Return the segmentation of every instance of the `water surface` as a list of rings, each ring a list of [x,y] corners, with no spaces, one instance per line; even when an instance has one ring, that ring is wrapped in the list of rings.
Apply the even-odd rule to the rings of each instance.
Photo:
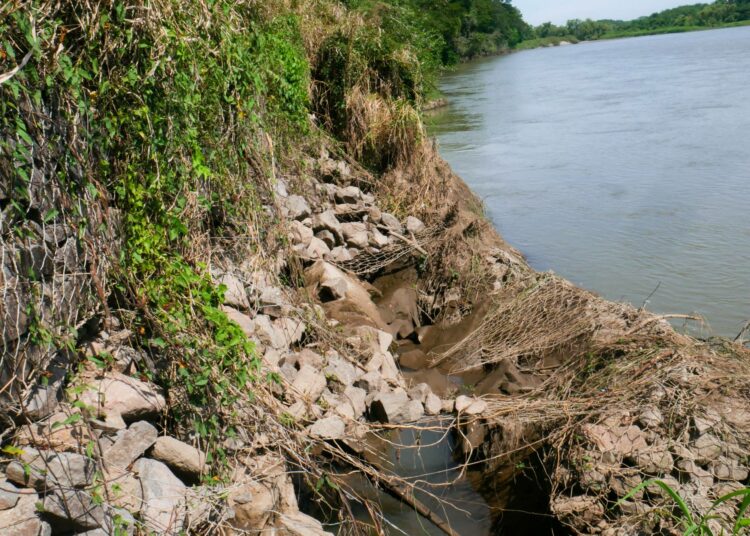
[[[443,79],[441,88],[452,104],[432,117],[430,128],[439,141],[442,155],[486,202],[488,213],[504,238],[523,252],[535,268],[555,272],[610,299],[628,301],[640,307],[653,291],[647,307],[656,312],[699,313],[709,322],[700,332],[735,337],[750,314],[750,26],[720,30],[587,43],[573,46],[532,50],[464,65]]]

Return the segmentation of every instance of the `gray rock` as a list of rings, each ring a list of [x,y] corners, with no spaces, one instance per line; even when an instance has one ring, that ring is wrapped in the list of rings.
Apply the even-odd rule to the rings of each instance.
[[[165,463],[171,468],[177,472],[184,475],[188,475],[193,478],[198,478],[204,472],[206,464],[206,456],[204,452],[188,444],[171,437],[166,436],[162,436],[157,439],[151,454],[153,458]]]
[[[299,511],[291,511],[281,514],[279,520],[279,524],[285,535],[292,536],[332,536],[330,532],[326,532],[323,528],[321,522]]]
[[[291,303],[282,290],[277,287],[265,287],[261,293],[259,300],[261,305],[262,313],[273,318],[278,318],[282,316],[289,315],[293,310]]]
[[[137,459],[141,456],[156,442],[158,435],[156,428],[146,421],[139,421],[130,425],[128,429],[118,432],[114,443],[104,453],[103,460],[106,468],[112,468],[125,469]]]
[[[487,408],[487,403],[480,399],[461,395],[456,399],[455,406],[456,411],[464,413],[468,415],[475,415],[483,413]]]
[[[410,400],[407,394],[402,390],[397,390],[391,393],[381,393],[375,396],[369,407],[369,415],[371,419],[379,422],[397,424],[403,424],[417,421],[423,417],[424,413],[424,409],[422,403],[416,400]]]
[[[375,371],[369,371],[356,380],[355,386],[364,390],[368,393],[372,393],[379,392],[382,388],[385,382],[379,372]]]
[[[359,222],[342,223],[342,233],[348,245],[356,248],[363,249],[367,247],[369,243],[369,237],[366,224]]]
[[[430,392],[425,399],[424,404],[425,412],[429,415],[437,415],[441,413],[442,409],[442,402],[440,398],[436,395]]]
[[[94,460],[78,454],[66,452],[41,451],[28,447],[24,447],[24,453],[20,455],[20,460],[11,461],[6,468],[6,474],[9,480],[24,487],[33,487],[38,490],[53,489],[60,487],[67,488],[81,488],[91,484],[96,470],[96,465]]]
[[[287,317],[276,319],[273,324],[276,330],[280,333],[284,340],[286,346],[292,345],[298,343],[302,338],[306,329],[305,323],[295,318]]]
[[[124,419],[130,421],[139,419],[157,414],[165,408],[166,402],[157,386],[117,372],[107,372],[99,377],[88,377],[82,378],[83,384],[89,387],[79,395],[80,401],[93,408],[97,416],[119,415]]]
[[[327,302],[345,298],[349,287],[347,280],[344,276],[339,278],[332,278],[321,282],[319,296],[322,302]]]
[[[723,450],[722,443],[718,438],[711,434],[704,434],[695,441],[691,449],[695,456],[695,460],[700,464],[706,464],[711,461],[718,459],[721,455]]]
[[[356,203],[362,199],[362,193],[360,189],[354,186],[350,186],[343,188],[339,188],[335,191],[334,197],[337,203],[348,204],[352,204]]]
[[[337,244],[336,238],[333,233],[327,230],[323,230],[316,233],[315,237],[319,239],[325,243],[329,248],[334,248]]]
[[[332,249],[329,255],[331,261],[338,263],[342,263],[353,259],[354,257],[349,250],[349,249],[343,246],[339,246]]]
[[[284,200],[284,204],[287,210],[289,218],[293,220],[303,220],[311,215],[311,210],[306,200],[302,197],[298,195],[292,195]]]
[[[302,396],[313,401],[317,400],[323,392],[326,386],[326,381],[323,374],[309,365],[306,365],[301,367],[292,384],[292,388]]]
[[[303,256],[307,259],[314,260],[321,259],[330,253],[330,249],[326,243],[317,237],[313,237],[309,245],[304,252]]]
[[[689,477],[691,481],[707,489],[710,489],[714,482],[713,475],[699,466],[693,461],[684,459],[677,462],[677,467],[680,473]]]
[[[143,504],[141,511],[141,519],[148,530],[161,535],[178,536],[183,529],[186,513],[186,503],[187,487],[161,462],[142,457],[134,464],[134,470],[139,476],[142,488]]]
[[[309,246],[310,242],[314,235],[313,230],[298,221],[292,221],[290,228],[290,234],[293,244],[300,244],[306,247]]]
[[[354,418],[358,418],[364,414],[366,410],[366,404],[367,392],[363,389],[358,387],[350,386],[345,389],[343,395],[346,400],[350,403],[354,411]]]
[[[91,495],[81,490],[58,490],[44,497],[43,510],[45,514],[53,519],[56,526],[71,526],[77,530],[84,530],[95,529],[105,526],[105,510],[103,506],[93,499]]]
[[[380,220],[381,224],[383,225],[391,231],[401,234],[403,233],[403,228],[399,220],[394,216],[388,213],[382,212]]]
[[[254,333],[264,344],[278,350],[289,347],[285,336],[276,326],[267,315],[258,315],[253,319]]]
[[[334,212],[330,210],[312,216],[312,227],[315,232],[323,231],[328,231],[338,238],[342,238],[342,227]]]
[[[231,307],[223,306],[222,311],[227,315],[228,319],[236,323],[241,329],[246,336],[252,338],[255,334],[255,323],[251,317]]]
[[[432,390],[428,384],[424,383],[420,383],[409,389],[408,394],[411,399],[420,401],[420,402],[424,403],[429,395],[432,394]]]
[[[0,532],[5,536],[49,536],[51,532],[49,525],[41,520],[38,515],[36,506],[39,499],[36,493],[23,493],[14,507],[6,510],[0,510]]]
[[[20,495],[20,490],[11,483],[3,479],[0,482],[0,510],[7,510],[15,507],[19,501]]]
[[[415,234],[419,233],[425,229],[425,224],[420,220],[412,216],[408,216],[406,220],[406,230],[410,233]]]
[[[356,368],[349,362],[337,355],[335,356],[329,356],[328,364],[324,370],[324,372],[327,378],[340,384],[345,389],[353,384],[356,380],[358,376]]]
[[[47,368],[46,383],[40,383],[33,388],[25,404],[25,413],[28,418],[35,421],[40,420],[52,414],[58,407],[62,397],[62,387],[70,362],[70,356],[66,351],[57,352]]]
[[[343,420],[336,416],[330,416],[328,417],[317,421],[308,429],[310,434],[318,438],[331,440],[343,438],[345,433],[345,424]]]
[[[742,482],[748,479],[748,468],[741,466],[735,461],[721,456],[718,460],[712,462],[709,467],[710,470],[717,479],[724,481],[731,481]]]
[[[226,286],[225,297],[225,304],[241,310],[248,310],[250,307],[250,303],[243,283],[235,275],[227,273],[222,276],[219,281],[219,284]]]
[[[389,244],[389,239],[384,235],[375,229],[370,233],[369,238],[369,245],[376,248],[383,248]]]

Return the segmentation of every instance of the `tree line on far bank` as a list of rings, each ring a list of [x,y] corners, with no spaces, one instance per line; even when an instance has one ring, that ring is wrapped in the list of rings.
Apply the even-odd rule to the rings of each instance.
[[[629,21],[579,19],[569,20],[565,26],[559,26],[548,22],[534,28],[533,39],[554,41],[556,39],[563,40],[567,38],[573,38],[580,41],[661,33],[675,32],[730,25],[750,20],[750,0],[718,0],[711,4],[701,3],[676,7]]]

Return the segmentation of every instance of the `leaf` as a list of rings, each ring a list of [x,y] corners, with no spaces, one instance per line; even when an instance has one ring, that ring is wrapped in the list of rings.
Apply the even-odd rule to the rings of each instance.
[[[24,450],[19,448],[12,445],[6,445],[6,446],[2,448],[2,452],[7,455],[10,456],[15,457],[19,457],[25,453],[25,451]]]

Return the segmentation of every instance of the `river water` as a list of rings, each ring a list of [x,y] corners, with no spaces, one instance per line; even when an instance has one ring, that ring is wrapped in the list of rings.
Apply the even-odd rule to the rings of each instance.
[[[430,130],[438,138],[441,154],[484,200],[490,217],[505,239],[522,251],[536,270],[551,270],[610,299],[625,301],[662,313],[698,313],[708,321],[704,326],[690,327],[703,335],[735,336],[750,317],[750,27],[596,42],[521,52],[464,65],[443,79],[441,86],[451,105],[430,117]]]

